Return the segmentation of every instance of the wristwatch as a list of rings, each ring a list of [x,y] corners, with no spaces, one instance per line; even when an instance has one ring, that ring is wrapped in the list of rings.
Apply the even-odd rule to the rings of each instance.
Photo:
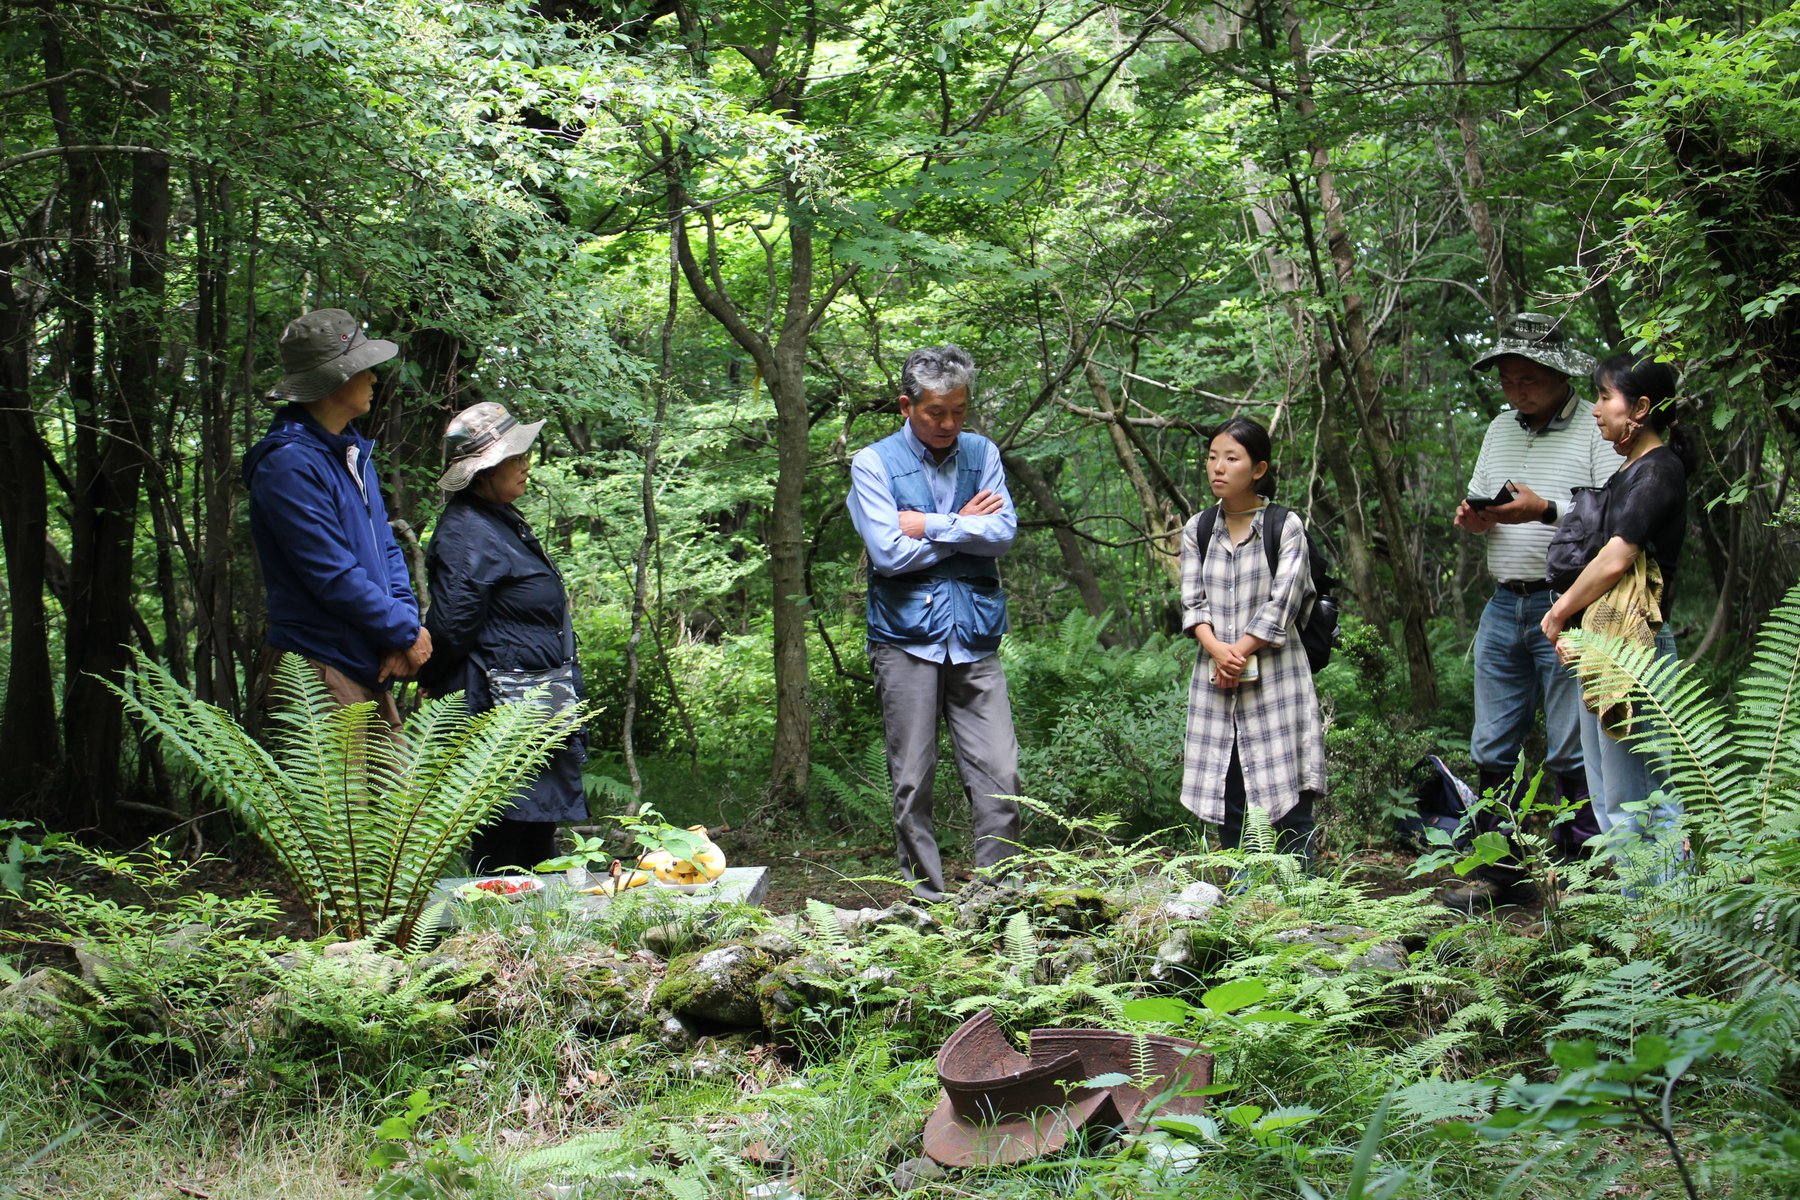
[[[1553,501],[1546,501],[1546,507],[1538,520],[1543,524],[1553,526],[1558,523],[1559,515],[1559,509],[1557,503]]]

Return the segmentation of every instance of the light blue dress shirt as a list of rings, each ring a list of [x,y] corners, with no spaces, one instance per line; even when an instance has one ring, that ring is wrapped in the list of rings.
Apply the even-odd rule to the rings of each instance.
[[[865,543],[872,570],[890,576],[924,570],[957,552],[997,558],[1009,551],[1017,533],[1017,517],[997,446],[990,453],[977,489],[994,492],[1004,501],[1001,511],[987,516],[964,516],[949,511],[955,497],[958,452],[954,447],[939,463],[906,423],[901,434],[908,451],[920,457],[938,512],[925,515],[925,538],[910,538],[901,533],[897,506],[885,468],[873,447],[864,448],[853,457],[847,506],[853,523]],[[931,662],[961,664],[978,661],[994,652],[971,650],[953,636],[946,643],[901,646],[908,654]]]

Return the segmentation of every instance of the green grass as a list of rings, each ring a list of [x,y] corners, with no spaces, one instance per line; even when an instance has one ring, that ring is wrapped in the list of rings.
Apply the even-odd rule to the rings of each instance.
[[[1222,856],[1181,840],[1112,845],[1097,827],[1071,823],[1066,849],[1042,848],[1023,864],[1031,884],[984,920],[929,933],[890,927],[858,942],[807,924],[792,935],[805,953],[840,962],[843,972],[815,1015],[781,1046],[740,1033],[672,1052],[649,1029],[596,1016],[617,979],[648,990],[659,976],[639,952],[650,929],[678,952],[757,931],[768,919],[750,908],[708,912],[629,894],[591,918],[539,898],[471,908],[464,930],[436,951],[472,968],[448,1037],[400,1043],[363,1029],[358,1046],[405,1045],[405,1056],[358,1075],[345,1063],[311,1060],[317,1041],[281,1041],[282,1026],[238,1021],[199,1074],[165,1073],[113,1094],[83,1088],[80,1041],[33,1043],[26,1020],[0,1014],[0,1197],[364,1197],[384,1177],[367,1163],[380,1123],[407,1110],[407,1092],[423,1088],[428,1108],[404,1146],[412,1157],[466,1153],[472,1182],[439,1195],[474,1200],[562,1195],[625,1200],[727,1198],[779,1179],[810,1200],[897,1197],[894,1170],[922,1153],[922,1128],[939,1095],[932,1057],[945,1035],[976,1008],[991,1005],[1015,1034],[1040,1023],[1111,1023],[1121,998],[1177,991],[1194,1013],[1176,1030],[1210,1045],[1219,1082],[1209,1131],[1160,1134],[1014,1168],[955,1173],[923,1185],[912,1198],[1187,1198],[1521,1200],[1681,1194],[1666,1152],[1649,1134],[1625,1128],[1481,1141],[1466,1132],[1506,1075],[1550,1079],[1545,1041],[1572,1018],[1604,1028],[1620,1011],[1641,1022],[1711,1020],[1724,1004],[1673,985],[1675,966],[1621,949],[1617,906],[1570,904],[1554,937],[1495,921],[1459,921],[1409,895],[1380,895],[1343,873],[1304,878],[1272,855]],[[1701,1063],[1675,1100],[1675,1126],[1712,1196],[1785,1197],[1800,1148],[1787,1079],[1756,1086],[1732,1059]],[[1248,873],[1194,936],[1202,960],[1192,986],[1146,985],[1155,951],[1176,930],[1153,900],[1203,876],[1225,884],[1239,866]],[[1410,960],[1391,971],[1353,967],[1283,933],[1326,924],[1367,930],[1352,942],[1405,938]],[[1259,1009],[1302,1019],[1242,1022],[1202,1011],[1208,989],[1254,980],[1267,994]],[[1061,926],[1057,899],[1096,890],[1116,899],[1117,924],[1080,934]],[[394,1022],[387,1010],[345,992],[346,1013]]]

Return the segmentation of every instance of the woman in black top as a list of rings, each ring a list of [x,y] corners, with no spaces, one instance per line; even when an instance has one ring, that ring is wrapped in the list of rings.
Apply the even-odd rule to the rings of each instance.
[[[1688,475],[1693,466],[1693,449],[1684,431],[1672,421],[1677,382],[1674,369],[1647,356],[1617,356],[1600,363],[1593,376],[1598,393],[1593,416],[1602,433],[1626,462],[1608,482],[1604,546],[1568,590],[1556,599],[1540,626],[1561,654],[1560,635],[1567,626],[1578,625],[1581,613],[1622,578],[1642,550],[1660,567],[1663,589],[1659,604],[1665,620],[1655,637],[1656,652],[1673,658],[1675,645],[1666,619],[1672,610],[1679,559],[1686,531]],[[1676,799],[1664,792],[1647,754],[1605,733],[1595,714],[1584,706],[1580,715],[1583,751],[1595,816],[1602,832],[1616,842],[1649,840],[1674,827],[1682,812]]]
[[[445,434],[446,470],[438,484],[448,501],[426,551],[431,603],[426,618],[436,652],[422,682],[438,695],[463,690],[472,714],[518,698],[545,672],[568,665],[563,696],[550,687],[535,693],[551,700],[580,700],[584,695],[563,579],[514,504],[527,490],[530,448],[544,422],[519,425],[499,403],[474,404],[453,418]],[[507,867],[530,868],[553,853],[556,824],[587,819],[581,769],[587,758],[584,736],[578,732],[523,789],[499,820],[474,834],[469,865],[477,875]]]

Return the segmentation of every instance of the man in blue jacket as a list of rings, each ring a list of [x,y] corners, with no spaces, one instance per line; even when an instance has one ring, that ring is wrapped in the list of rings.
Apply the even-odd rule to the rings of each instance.
[[[989,869],[1016,851],[1020,828],[1018,794],[1017,747],[1004,672],[995,653],[1007,626],[1006,598],[999,586],[997,561],[1014,543],[1017,521],[997,447],[985,437],[964,431],[975,367],[966,350],[947,346],[913,351],[902,366],[901,429],[854,456],[848,510],[869,554],[868,652],[884,719],[899,864],[917,896],[942,900],[947,890],[934,825],[932,793],[941,716],[950,729],[959,773],[972,808],[976,866]]]
[[[392,533],[371,460],[373,444],[351,424],[370,410],[375,378],[372,368],[395,357],[399,348],[391,341],[369,339],[355,318],[340,308],[308,312],[285,327],[280,346],[285,375],[270,393],[270,402],[284,404],[267,433],[247,454],[242,474],[249,491],[251,530],[263,570],[269,608],[268,647],[305,657],[339,704],[375,701],[383,717],[397,730],[401,721],[389,689],[392,679],[414,675],[431,654],[430,636],[422,625],[403,556]]]

